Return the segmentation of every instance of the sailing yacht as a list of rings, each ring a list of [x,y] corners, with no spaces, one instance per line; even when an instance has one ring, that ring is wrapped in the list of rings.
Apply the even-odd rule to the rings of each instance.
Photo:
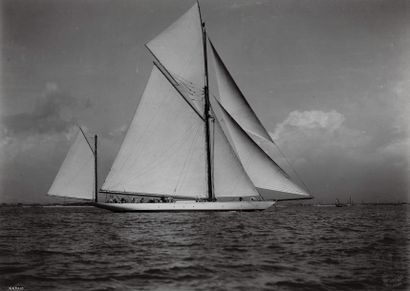
[[[264,191],[291,196],[287,199],[311,199],[309,193],[295,182],[274,160],[276,145],[252,109],[236,84],[208,36],[201,16],[199,4],[195,3],[192,8],[146,45],[154,59],[153,69],[133,119],[129,127],[121,147],[101,188],[97,187],[97,135],[93,147],[84,133],[80,130],[48,193],[52,195],[92,200],[95,206],[114,211],[243,211],[265,210],[275,204],[276,200],[264,200],[260,193]],[[163,203],[115,203],[98,201],[98,194],[139,196],[162,199]],[[209,88],[208,59],[213,61],[218,91],[212,95]]]

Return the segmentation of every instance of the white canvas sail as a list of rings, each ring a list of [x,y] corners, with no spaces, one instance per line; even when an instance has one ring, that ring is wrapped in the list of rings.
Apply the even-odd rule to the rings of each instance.
[[[147,46],[154,55],[171,74],[179,81],[185,83],[193,88],[198,88],[202,89],[204,85],[204,63],[202,31],[198,4],[195,5],[170,26],[152,40],[147,43]]]
[[[249,134],[256,138],[266,142],[272,142],[271,138],[266,130],[261,123],[234,81],[212,44],[211,44],[216,73],[217,85],[218,83],[219,100],[225,109],[243,129]]]
[[[128,192],[143,194],[166,195],[182,197],[206,197],[207,193],[205,157],[204,122],[177,92],[156,67],[154,67],[147,85],[133,120],[117,156],[102,188],[106,191]]]
[[[259,195],[235,154],[221,128],[217,119],[215,120],[213,144],[214,144],[213,157],[214,162],[213,164],[214,190],[216,198],[225,197],[240,197],[259,196]]]
[[[248,135],[234,120],[220,105],[216,99],[211,98],[212,103],[211,104],[217,118],[221,124],[225,134],[236,153],[243,167],[253,183],[258,189],[268,190],[305,196],[309,196],[309,194],[299,186],[287,177],[284,174],[280,168],[270,158]]]
[[[93,151],[82,133],[79,132],[67,155],[57,174],[51,187],[48,192],[48,195],[73,198],[88,199],[94,199],[94,156]]]

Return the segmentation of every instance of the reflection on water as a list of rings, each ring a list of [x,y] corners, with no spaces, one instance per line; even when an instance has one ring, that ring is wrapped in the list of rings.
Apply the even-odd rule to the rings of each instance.
[[[252,213],[231,212],[201,213],[113,213],[94,208],[65,207],[61,208],[37,207],[28,208],[16,207],[0,208],[0,288],[5,291],[10,286],[22,286],[27,290],[42,290],[46,289],[63,290],[128,290],[175,289],[192,290],[227,289],[248,290],[252,289],[281,290],[334,290],[359,289],[378,290],[407,289],[408,283],[410,233],[409,222],[410,206],[358,206],[342,208],[328,208],[293,206]]]

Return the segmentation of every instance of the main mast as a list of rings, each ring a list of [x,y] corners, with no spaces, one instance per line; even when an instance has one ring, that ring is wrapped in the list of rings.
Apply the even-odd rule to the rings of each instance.
[[[207,53],[206,30],[205,26],[205,22],[202,21],[201,13],[199,3],[198,1],[198,6],[199,12],[202,31],[203,42],[204,64],[204,74],[205,78],[204,83],[204,95],[205,103],[204,107],[205,127],[206,154],[207,175],[208,193],[208,201],[214,201],[215,197],[213,191],[212,163],[211,158],[211,152],[210,129],[210,112],[209,89],[208,70]]]

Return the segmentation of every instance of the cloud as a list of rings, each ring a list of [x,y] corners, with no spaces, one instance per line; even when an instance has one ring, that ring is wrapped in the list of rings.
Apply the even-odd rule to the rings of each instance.
[[[276,126],[275,130],[272,134],[273,139],[282,147],[286,150],[297,156],[305,156],[307,151],[311,155],[322,155],[324,151],[335,150],[355,151],[370,142],[371,137],[367,136],[365,132],[355,129],[350,128],[344,125],[346,119],[344,115],[334,110],[327,112],[315,110],[302,112],[296,111],[290,112],[287,118],[282,122]]]
[[[331,201],[337,197],[345,199],[348,192],[357,200],[368,200],[381,195],[394,201],[404,199],[409,191],[408,177],[408,165],[410,140],[406,138],[399,138],[386,144],[379,144],[377,140],[366,132],[347,126],[347,119],[343,114],[334,110],[328,112],[316,110],[310,111],[292,111],[284,121],[278,124],[271,135],[282,151],[302,178],[312,189],[314,195],[320,200]]]
[[[4,137],[14,137],[18,135],[43,134],[68,131],[74,122],[74,115],[73,111],[79,106],[77,99],[71,96],[65,92],[59,89],[58,83],[48,82],[45,86],[45,90],[37,100],[34,108],[31,112],[15,114],[13,115],[3,116],[1,122],[0,134]]]
[[[410,73],[407,80],[403,80],[396,83],[393,87],[394,96],[396,97],[395,108],[396,106],[395,116],[396,118],[394,126],[394,129],[398,132],[410,138],[410,100],[408,94],[410,91]]]
[[[236,9],[247,8],[253,6],[257,6],[262,5],[268,2],[267,0],[258,0],[250,1],[244,0],[246,1],[241,1],[235,0],[230,6],[231,9]]]
[[[296,111],[291,112],[287,118],[281,123],[277,127],[274,134],[280,134],[284,131],[286,126],[290,126],[300,128],[312,129],[317,128],[322,128],[327,129],[331,131],[338,129],[342,124],[345,120],[345,118],[342,114],[334,110],[329,112],[317,111],[306,111],[302,112]]]
[[[410,137],[406,137],[408,138],[398,139],[394,140],[387,144],[378,148],[377,153],[382,156],[390,156],[390,158],[398,158],[403,163],[407,163],[407,165],[410,161]],[[405,158],[403,160],[402,157],[404,154]]]
[[[107,138],[120,138],[124,137],[125,134],[128,128],[128,126],[127,124],[123,124],[123,125],[109,132]]]
[[[78,131],[75,115],[83,107],[76,98],[61,90],[57,83],[50,82],[45,84],[44,90],[37,98],[33,111],[11,115],[2,116],[0,126],[0,200],[9,201],[21,201],[44,202],[50,199],[44,196],[63,159],[73,137]]]

